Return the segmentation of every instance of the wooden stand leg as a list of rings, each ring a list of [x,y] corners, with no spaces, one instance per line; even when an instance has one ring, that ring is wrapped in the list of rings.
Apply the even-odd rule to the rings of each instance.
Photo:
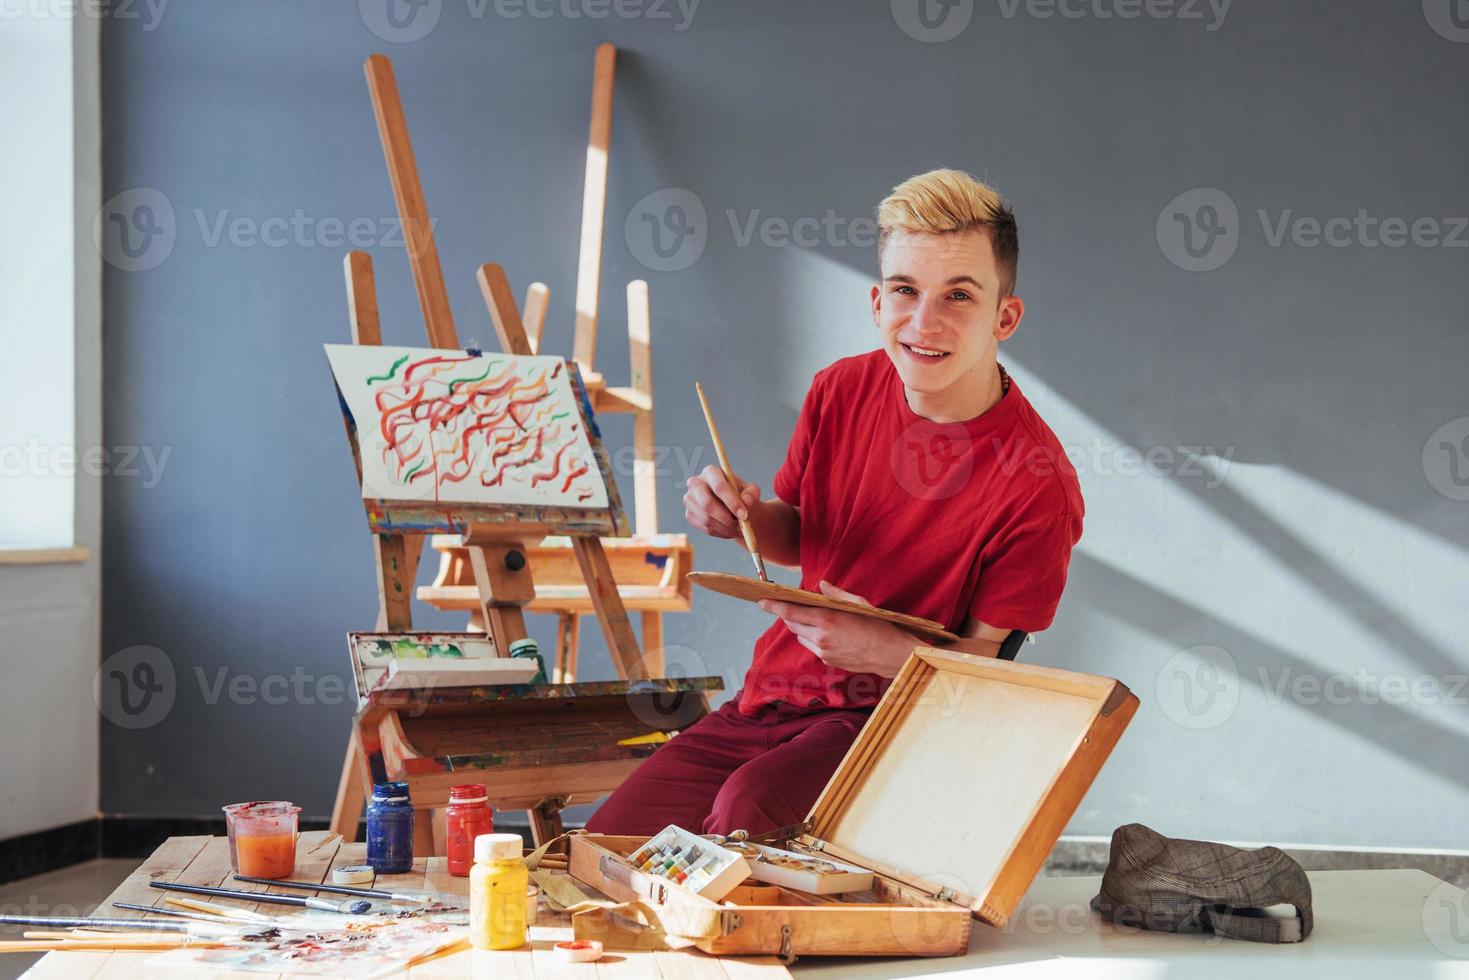
[[[663,636],[662,612],[655,610],[648,610],[640,614],[642,628],[643,668],[645,676],[653,678],[664,677]]]
[[[580,622],[581,616],[576,613],[560,613],[558,617],[554,672],[552,679],[554,684],[573,683],[576,677],[578,666]]]
[[[415,858],[422,857],[431,857],[435,855],[434,834],[434,822],[436,815],[436,810],[428,808],[420,808],[416,810],[413,826],[413,853]]]
[[[363,809],[369,789],[370,778],[367,772],[366,760],[354,732],[349,738],[349,743],[344,760],[329,828],[347,842],[355,842],[360,825]]]
[[[378,631],[403,632],[411,630],[411,597],[417,563],[416,555],[410,566],[406,537],[400,534],[374,534],[380,604]],[[421,536],[415,539],[415,543],[421,544]]]
[[[537,847],[560,836],[564,831],[561,813],[565,800],[559,797],[543,801],[535,808],[529,811],[533,843]]]
[[[600,539],[594,536],[572,537],[572,544],[608,647],[611,658],[620,678],[632,680],[645,677],[638,645]]]

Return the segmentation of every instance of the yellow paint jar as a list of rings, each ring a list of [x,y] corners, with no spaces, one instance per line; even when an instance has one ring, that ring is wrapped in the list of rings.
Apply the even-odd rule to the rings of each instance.
[[[522,839],[517,834],[485,834],[476,838],[474,844],[475,863],[470,873],[471,909],[469,933],[472,945],[477,949],[496,950],[516,949],[525,944],[527,937],[526,902],[529,877],[522,856]]]

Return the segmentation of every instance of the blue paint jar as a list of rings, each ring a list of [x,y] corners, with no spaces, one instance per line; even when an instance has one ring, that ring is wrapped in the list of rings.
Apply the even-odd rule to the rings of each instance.
[[[411,872],[413,860],[413,833],[414,811],[406,782],[382,782],[375,784],[372,797],[367,809],[367,862],[377,873],[396,874]]]

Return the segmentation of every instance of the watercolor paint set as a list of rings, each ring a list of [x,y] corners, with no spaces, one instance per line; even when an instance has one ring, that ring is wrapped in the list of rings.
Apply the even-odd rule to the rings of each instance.
[[[707,899],[718,901],[751,876],[751,868],[742,855],[675,825],[670,825],[629,856],[627,861],[644,874],[678,884]]]

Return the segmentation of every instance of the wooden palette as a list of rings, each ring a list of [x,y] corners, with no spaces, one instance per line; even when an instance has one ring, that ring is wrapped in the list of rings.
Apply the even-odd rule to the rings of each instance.
[[[692,572],[687,576],[689,581],[704,588],[726,595],[752,602],[772,600],[853,613],[893,623],[929,641],[956,641],[959,637],[945,629],[941,623],[907,614],[846,601],[795,587],[726,573],[708,572]]]

